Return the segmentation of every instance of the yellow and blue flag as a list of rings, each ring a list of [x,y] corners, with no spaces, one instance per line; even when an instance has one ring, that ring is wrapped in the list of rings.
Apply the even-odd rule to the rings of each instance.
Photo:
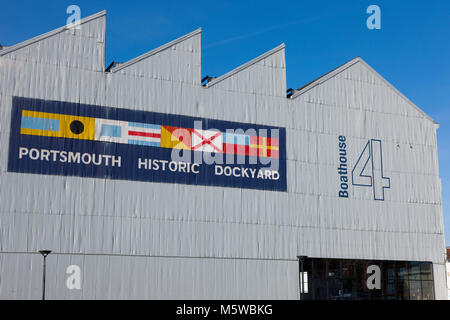
[[[52,113],[40,112],[25,110],[23,110],[22,113],[20,133],[29,135],[46,136],[77,139],[90,140],[94,140],[95,132],[95,118],[67,115]]]

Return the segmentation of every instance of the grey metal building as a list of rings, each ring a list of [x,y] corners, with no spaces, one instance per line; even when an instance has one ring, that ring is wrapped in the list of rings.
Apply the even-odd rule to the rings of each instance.
[[[47,258],[46,298],[54,299],[299,299],[299,256],[306,256],[305,269],[308,286],[304,299],[447,299],[445,251],[436,133],[438,124],[399,92],[360,58],[356,58],[286,96],[286,68],[283,44],[233,70],[202,85],[201,56],[201,29],[197,30],[105,72],[105,11],[82,20],[80,29],[61,28],[0,50],[0,140],[4,150],[0,155],[0,299],[40,299],[42,291],[42,258],[38,251],[44,249],[53,250]],[[244,166],[218,169],[212,165],[187,166],[192,172],[181,171],[179,161],[175,172],[147,173],[157,170],[141,158],[125,172],[129,157],[150,152],[164,158],[166,150],[177,149],[174,144],[164,148],[164,134],[173,138],[177,120],[193,140],[184,149],[207,153],[225,153],[225,143],[231,135],[209,135],[209,128],[201,132],[186,124],[198,118],[205,125],[280,129],[280,136],[256,136],[255,155],[278,160],[280,170],[263,171],[264,178],[244,176]],[[381,270],[381,287],[374,290],[364,287],[370,274],[366,268],[376,264]],[[69,289],[67,267],[77,265],[81,272],[81,289]],[[252,135],[241,134],[246,140],[242,143],[244,156],[251,159]],[[127,141],[114,130],[127,127]],[[194,138],[198,132],[204,134],[196,148]],[[70,166],[63,159],[63,154],[73,156]],[[130,129],[132,124],[146,128],[143,132]]]

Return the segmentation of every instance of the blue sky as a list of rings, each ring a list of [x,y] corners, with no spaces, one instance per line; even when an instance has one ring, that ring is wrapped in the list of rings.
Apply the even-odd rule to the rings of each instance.
[[[447,245],[450,245],[450,60],[450,0],[423,1],[413,0],[407,1],[353,0],[305,1],[301,0],[291,1],[133,1],[74,1],[4,1],[0,14],[0,44],[11,45],[64,25],[67,19],[66,8],[72,4],[79,5],[83,17],[107,9],[107,41],[106,63],[113,61],[124,62],[202,26],[202,74],[213,76],[221,75],[284,42],[286,46],[287,74],[287,87],[297,88],[322,75],[356,56],[360,56],[405,95],[440,124],[438,135],[440,174],[442,181],[444,218]],[[381,30],[370,30],[366,28],[366,7],[376,3],[381,9]]]

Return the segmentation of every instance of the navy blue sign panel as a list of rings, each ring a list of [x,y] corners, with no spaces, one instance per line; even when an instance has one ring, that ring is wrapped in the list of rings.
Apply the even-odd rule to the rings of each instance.
[[[13,97],[8,165],[8,171],[25,173],[129,180],[243,188],[278,191],[287,191],[286,170],[286,132],[284,128],[150,112],[72,103]]]

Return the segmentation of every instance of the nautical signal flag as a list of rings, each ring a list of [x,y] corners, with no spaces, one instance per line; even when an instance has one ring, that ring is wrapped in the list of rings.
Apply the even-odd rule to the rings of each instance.
[[[134,144],[155,147],[170,148],[241,155],[277,158],[279,157],[279,140],[276,138],[262,137],[216,131],[217,130],[201,130],[168,126],[157,124],[142,123],[98,118],[22,110],[20,134],[88,140],[127,144]]]
[[[223,145],[223,140],[222,133],[218,131],[210,130],[200,130],[194,129],[192,136],[192,150],[207,152],[215,152],[222,153]]]
[[[191,150],[192,129],[190,129],[168,126],[161,126],[161,147],[165,148],[169,148],[182,149]]]
[[[126,134],[127,122],[115,120],[105,119],[95,119],[95,140],[100,141],[120,143],[127,143],[128,141]]]
[[[250,142],[249,155],[252,156],[279,158],[279,143],[278,139],[265,137],[250,136]]]
[[[161,125],[141,123],[121,121],[105,119],[96,119],[95,132],[95,140],[119,143],[153,146],[160,147]]]
[[[140,123],[133,122],[129,122],[127,130],[128,140],[128,144],[136,144],[141,145],[154,146],[159,147],[161,143],[161,127],[160,125]]]
[[[21,126],[21,134],[66,138],[90,140],[94,140],[95,128],[95,118],[59,114],[24,110],[22,111]]]
[[[249,155],[250,136],[241,134],[224,133],[223,136],[223,149],[224,153],[242,155]]]

